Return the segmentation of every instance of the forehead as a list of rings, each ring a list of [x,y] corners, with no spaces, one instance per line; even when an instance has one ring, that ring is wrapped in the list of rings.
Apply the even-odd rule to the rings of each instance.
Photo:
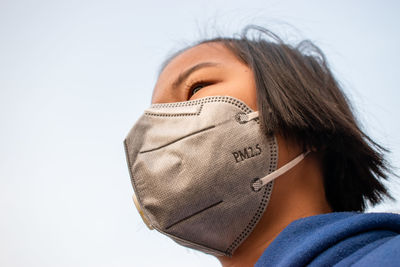
[[[153,96],[161,90],[171,85],[174,81],[179,75],[181,73],[187,69],[200,63],[207,62],[216,63],[225,67],[233,66],[239,64],[243,65],[232,52],[221,43],[213,42],[208,43],[204,43],[190,48],[186,50],[179,54],[171,60],[168,63],[161,72],[157,82],[154,89]]]
[[[179,69],[185,66],[189,67],[201,61],[209,61],[211,60],[223,62],[232,61],[237,61],[237,59],[233,53],[221,43],[215,42],[211,42],[198,45],[185,50],[170,60],[161,73],[174,71]]]

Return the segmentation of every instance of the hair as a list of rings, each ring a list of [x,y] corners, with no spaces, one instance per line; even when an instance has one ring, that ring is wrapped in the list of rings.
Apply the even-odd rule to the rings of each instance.
[[[257,103],[260,114],[261,125],[267,135],[279,134],[298,143],[306,149],[317,151],[320,155],[326,199],[333,211],[364,211],[368,201],[374,206],[386,197],[392,198],[382,181],[387,179],[391,172],[383,154],[389,151],[375,142],[361,129],[354,115],[349,101],[341,89],[329,68],[323,52],[309,40],[305,40],[294,46],[283,42],[277,35],[262,27],[250,25],[245,28],[239,36],[232,38],[224,37],[202,40],[193,45],[178,52],[165,62],[164,66],[174,57],[191,47],[206,43],[221,43],[253,71],[257,93]],[[248,35],[253,29],[258,35]]]

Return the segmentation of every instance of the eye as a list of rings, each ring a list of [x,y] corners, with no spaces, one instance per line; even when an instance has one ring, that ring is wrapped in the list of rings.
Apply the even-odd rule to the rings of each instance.
[[[199,84],[195,86],[194,86],[192,90],[191,91],[191,95],[193,95],[203,88],[204,87],[206,86],[203,84]]]
[[[193,96],[195,94],[203,88],[213,83],[209,82],[206,82],[200,81],[202,82],[196,82],[192,84],[189,88],[189,97]]]

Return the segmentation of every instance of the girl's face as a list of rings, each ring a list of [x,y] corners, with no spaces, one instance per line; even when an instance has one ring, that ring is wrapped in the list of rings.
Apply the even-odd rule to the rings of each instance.
[[[249,67],[243,63],[228,49],[220,43],[206,43],[194,47],[187,50],[172,59],[164,69],[160,75],[153,92],[152,103],[159,103],[177,102],[197,99],[208,96],[230,96],[241,100],[254,110],[257,110],[256,97],[256,90],[253,73]]]

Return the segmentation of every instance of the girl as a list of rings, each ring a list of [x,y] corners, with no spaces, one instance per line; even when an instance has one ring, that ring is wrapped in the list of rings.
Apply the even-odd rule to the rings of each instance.
[[[169,236],[180,244],[217,256],[224,266],[328,266],[336,264],[343,266],[354,264],[358,266],[394,266],[400,262],[400,216],[393,214],[363,214],[367,201],[375,205],[389,195],[382,182],[390,171],[384,159],[384,149],[368,137],[358,126],[346,97],[341,90],[328,67],[322,52],[308,40],[292,47],[264,28],[253,26],[247,28],[240,37],[204,40],[177,53],[164,64],[154,89],[151,106],[131,130],[124,143],[133,186],[135,203],[147,225]],[[256,30],[261,34],[256,38],[247,36],[250,29]]]

